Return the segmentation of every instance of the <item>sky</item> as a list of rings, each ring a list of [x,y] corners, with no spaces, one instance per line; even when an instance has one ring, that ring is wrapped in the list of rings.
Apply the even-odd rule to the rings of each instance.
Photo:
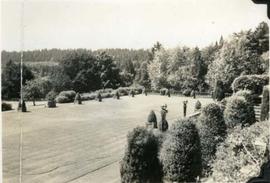
[[[132,48],[136,49],[145,48],[151,48],[156,41],[161,42],[165,47],[169,48],[177,46],[204,47],[214,42],[219,39],[222,34],[225,38],[230,34],[255,27],[262,21],[268,21],[266,14],[266,5],[256,5],[250,0],[72,0],[24,0],[24,12],[23,21],[24,29],[21,28],[22,0],[1,0],[1,46],[2,50],[12,51],[14,50],[19,51],[23,47],[24,50],[59,48],[63,49],[70,48],[85,48],[89,49],[110,48]],[[21,30],[25,30],[22,38]]]

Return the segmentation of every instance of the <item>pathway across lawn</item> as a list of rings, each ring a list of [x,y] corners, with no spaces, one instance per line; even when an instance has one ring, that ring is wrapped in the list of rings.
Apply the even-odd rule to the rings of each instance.
[[[119,163],[123,155],[126,142],[126,137],[127,133],[137,126],[144,126],[148,115],[152,108],[160,120],[160,106],[166,103],[169,111],[167,118],[170,126],[174,119],[181,117],[183,113],[183,100],[188,100],[188,114],[192,114],[194,110],[195,101],[200,100],[203,106],[213,100],[205,98],[196,99],[172,96],[171,98],[164,96],[152,95],[148,96],[138,95],[133,98],[129,97],[123,97],[119,100],[113,99],[105,99],[100,103],[96,101],[85,101],[82,105],[66,104],[58,104],[57,108],[46,108],[42,104],[34,107],[29,102],[27,106],[30,112],[22,113],[11,111],[2,113],[3,161],[3,179],[5,183],[15,183],[19,182],[19,156],[20,120],[23,124],[23,183],[40,183],[88,182],[101,183],[120,182]]]

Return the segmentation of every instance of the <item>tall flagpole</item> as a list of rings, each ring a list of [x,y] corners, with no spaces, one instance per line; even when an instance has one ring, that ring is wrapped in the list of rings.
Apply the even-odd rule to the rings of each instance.
[[[22,113],[23,111],[23,60],[24,42],[24,0],[22,0],[21,13],[21,51],[20,74],[21,78],[20,76],[20,97],[21,107]],[[20,133],[19,156],[19,183],[22,183],[22,170],[23,164],[22,160],[23,142],[23,135],[22,124],[22,120],[20,120]]]

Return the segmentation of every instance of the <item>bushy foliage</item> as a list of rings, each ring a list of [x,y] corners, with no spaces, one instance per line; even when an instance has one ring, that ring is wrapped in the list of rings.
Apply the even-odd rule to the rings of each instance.
[[[2,89],[1,87],[2,94],[2,98],[4,99],[19,98],[20,96],[20,78],[21,80],[20,73],[20,65],[16,63],[11,60],[10,59],[2,69],[2,78],[1,76],[2,82]],[[31,80],[35,77],[34,76],[30,69],[24,65],[23,66],[23,85],[24,85],[27,83],[25,82]]]
[[[240,90],[246,90],[244,89],[250,90],[252,94],[256,94],[260,95],[262,93],[263,87],[269,83],[269,76],[267,75],[243,75],[245,76],[240,76],[236,78],[232,84],[232,88],[234,92],[236,92]]]
[[[53,90],[51,91],[46,95],[46,99],[49,100],[55,100],[58,94],[56,94],[58,93]]]
[[[202,161],[203,169],[203,173],[206,174],[209,172],[210,168],[210,164],[215,154],[217,146],[219,145],[219,143],[224,141],[226,134],[226,125],[224,120],[222,111],[218,104],[212,103],[204,107],[198,119],[197,128],[198,126],[201,145]]]
[[[217,81],[216,86],[215,84],[214,94],[214,98],[218,101],[220,101],[225,98],[225,91],[224,86],[222,82],[223,81]]]
[[[201,109],[202,105],[200,101],[198,99],[195,104],[195,111],[197,111]]]
[[[5,111],[12,110],[12,105],[4,102],[2,102],[2,111]]]
[[[243,126],[242,127],[246,125],[250,125],[254,123],[255,121],[255,114],[253,106],[242,97],[237,96],[233,96],[229,98],[228,99],[225,110],[224,111],[224,117],[226,124],[229,128],[231,128],[239,124]]]
[[[184,96],[190,96],[191,92],[191,89],[186,89],[182,92]]]
[[[237,96],[241,96],[245,98],[245,100],[251,104],[253,104],[254,100],[253,102],[253,96],[250,90],[240,90],[238,91],[233,95]]]
[[[165,94],[169,91],[168,90],[167,88],[164,88],[160,89],[160,95],[165,96],[163,95],[167,95]]]
[[[269,122],[267,121],[256,123],[249,127],[242,129],[239,125],[229,134],[224,143],[219,146],[216,153],[216,158],[212,166],[213,175],[209,178],[209,182],[246,182],[251,178],[259,175],[261,165],[266,161],[269,152],[266,151],[269,141]]]
[[[161,165],[158,158],[159,144],[158,140],[151,131],[146,130],[146,128],[138,127],[128,134],[127,139],[128,144],[126,148],[124,157],[121,163],[120,171],[121,175],[121,183],[140,182],[145,182],[156,183],[161,182],[162,178],[162,170]]]
[[[262,99],[261,110],[260,119],[261,121],[269,119],[269,86],[265,86],[263,90]]]
[[[76,95],[76,92],[72,90],[68,91],[64,91],[60,92],[58,96],[56,97],[56,101],[59,103],[64,103],[73,102]]]
[[[155,112],[152,110],[151,109],[149,116],[148,114],[147,122],[149,123],[153,123],[154,124],[153,127],[156,128],[157,128],[157,120]]]
[[[199,137],[198,132],[194,124],[188,119],[182,119],[177,121],[173,124],[171,129],[164,142],[160,154],[160,158],[163,165],[163,170],[165,177],[168,181],[175,182],[194,182],[197,176],[201,175],[201,158],[200,141]]]

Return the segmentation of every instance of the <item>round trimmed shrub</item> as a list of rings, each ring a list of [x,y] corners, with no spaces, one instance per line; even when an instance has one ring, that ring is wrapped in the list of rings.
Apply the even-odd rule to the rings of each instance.
[[[228,98],[225,110],[224,111],[224,117],[227,127],[231,128],[237,125],[237,124],[241,124],[243,128],[246,125],[250,125],[254,123],[255,121],[255,112],[253,106],[242,97],[237,96],[233,96],[229,98]]]
[[[12,105],[4,102],[2,102],[2,111],[5,111],[12,110]]]
[[[198,119],[197,127],[198,127],[200,139],[201,146],[202,160],[203,174],[205,175],[209,172],[210,168],[210,163],[215,155],[216,149],[219,144],[220,143],[224,141],[226,134],[226,125],[223,117],[223,113],[219,105],[214,103],[211,103],[204,107]]]
[[[195,104],[195,111],[197,111],[201,109],[202,105],[200,101],[198,99]]]
[[[251,91],[252,94],[256,94],[260,95],[262,93],[263,87],[269,83],[269,76],[267,75],[242,75],[244,76],[240,76],[235,79],[232,84],[232,88],[234,92],[238,92],[237,91],[246,89]]]
[[[74,101],[75,95],[76,97],[76,92],[72,90],[68,90],[70,91],[63,91],[59,93],[59,96],[64,96],[68,98],[71,102]]]
[[[46,95],[46,99],[49,100],[55,100],[57,96],[57,93],[56,92],[52,90],[53,91],[51,91]]]
[[[224,89],[225,91],[223,84],[223,82],[221,81],[217,81],[214,92],[214,98],[218,101],[220,101],[225,98],[225,93]]]
[[[65,96],[57,96],[56,98],[56,102],[59,103],[67,103],[71,102],[69,98]]]
[[[237,96],[241,96],[245,98],[247,102],[251,103],[252,105],[253,103],[253,98],[252,94],[250,90],[241,90],[237,91],[234,95]]]
[[[183,91],[183,95],[187,97],[190,96],[191,92],[191,90],[190,89],[186,89]]]
[[[165,96],[168,91],[168,89],[167,88],[163,88],[161,89],[160,90],[160,95]]]
[[[152,131],[149,131],[142,127],[138,127],[128,134],[127,139],[128,143],[125,152],[123,160],[122,159],[120,167],[121,181],[123,183],[138,182],[142,182],[157,183],[162,181],[162,168],[158,158],[159,146],[159,142],[157,138]]]
[[[192,121],[188,119],[182,119],[177,121],[173,124],[169,134],[167,135],[160,152],[160,158],[163,165],[163,169],[164,175],[166,180],[173,182],[195,182],[197,176],[200,176],[201,172],[201,158],[200,141],[198,131]]]
[[[74,100],[74,103],[82,104],[82,102],[81,95],[78,93],[77,93]]]
[[[151,110],[149,115],[148,116],[148,120],[147,118],[148,123],[153,123],[153,127],[156,128],[157,128],[157,119],[154,111],[152,110]]]
[[[98,92],[96,96],[96,99],[100,102],[102,102],[102,97],[100,92]]]
[[[260,120],[263,121],[269,119],[269,86],[265,86],[263,90],[262,99],[261,109]]]
[[[48,108],[55,108],[56,106],[56,101],[54,100],[48,100],[47,103]]]

